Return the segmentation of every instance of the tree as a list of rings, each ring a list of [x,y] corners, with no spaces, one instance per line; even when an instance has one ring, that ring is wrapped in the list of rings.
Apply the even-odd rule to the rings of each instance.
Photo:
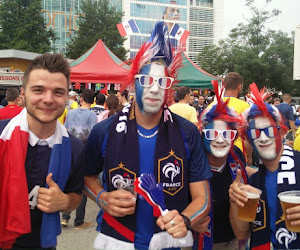
[[[122,13],[123,12],[117,11],[116,7],[109,6],[109,0],[101,0],[95,1],[87,0],[82,2],[81,9],[81,13],[82,13],[78,19],[78,31],[75,31],[75,35],[71,42],[67,44],[66,53],[67,57],[76,59],[89,49],[100,39],[101,39],[112,52],[122,60],[126,60],[126,54],[127,52],[123,46],[125,39],[121,37],[117,29],[116,24],[121,23]]]
[[[41,0],[3,0],[0,5],[0,26],[2,29],[0,33],[0,49],[18,49],[32,52],[41,53],[49,52],[51,49],[51,42],[55,42],[55,34],[53,30],[49,30],[46,28],[44,19],[41,13]]]
[[[261,10],[254,6],[254,0],[247,0],[246,5],[250,8],[251,18],[246,20],[246,24],[241,23],[235,28],[230,31],[229,37],[219,42],[217,46],[213,45],[205,47],[202,53],[198,55],[197,59],[202,68],[211,73],[216,75],[223,76],[229,72],[238,72],[244,77],[245,81],[246,89],[250,83],[255,82],[260,88],[264,86],[291,93],[292,90],[296,88],[292,78],[293,62],[293,34],[290,36],[285,32],[266,29],[265,24],[280,14],[279,10],[265,11],[271,0],[265,0],[266,4]]]

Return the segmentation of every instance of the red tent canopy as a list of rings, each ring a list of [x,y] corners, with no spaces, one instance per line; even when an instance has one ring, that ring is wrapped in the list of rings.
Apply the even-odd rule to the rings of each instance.
[[[70,80],[71,82],[92,83],[123,83],[124,76],[127,76],[129,67],[126,65],[110,51],[102,41],[100,38],[97,43],[89,50],[83,55],[70,64],[71,68],[71,75]]]

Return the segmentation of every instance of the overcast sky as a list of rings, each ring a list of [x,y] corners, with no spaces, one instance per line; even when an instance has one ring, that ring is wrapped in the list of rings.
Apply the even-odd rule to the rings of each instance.
[[[274,22],[268,24],[268,27],[277,30],[281,30],[289,33],[294,30],[297,25],[300,25],[300,0],[274,0],[268,6],[267,10],[271,10],[275,8],[281,10],[281,14],[276,18]],[[243,17],[249,16],[248,12],[249,8],[245,7],[245,0],[224,0],[224,37],[226,37],[231,29],[236,27],[238,23],[243,22],[245,23],[245,19]],[[255,0],[255,4],[258,6],[264,6],[261,4],[265,3],[265,0]]]

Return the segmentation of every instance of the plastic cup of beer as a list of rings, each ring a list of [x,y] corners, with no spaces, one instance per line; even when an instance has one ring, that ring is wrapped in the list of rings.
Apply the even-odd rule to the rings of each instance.
[[[286,211],[287,209],[295,206],[300,205],[300,191],[295,190],[293,191],[288,191],[282,192],[278,194],[278,197],[280,200],[281,205],[285,220],[286,227],[289,231],[294,232],[300,232],[300,226],[295,226],[291,225],[291,221],[287,218],[287,214]]]
[[[131,193],[135,196],[133,199],[136,200],[136,192],[134,190],[134,180],[132,179],[126,179],[126,181],[125,182],[121,182],[117,183],[117,188],[118,190],[122,190],[122,189],[127,191]]]
[[[244,185],[246,186],[239,187],[245,192],[246,192],[248,200],[245,204],[244,202],[244,207],[242,207],[238,206],[238,215],[239,219],[245,221],[249,222],[253,222],[255,220],[256,216],[257,208],[260,196],[262,192],[261,190],[248,185]]]

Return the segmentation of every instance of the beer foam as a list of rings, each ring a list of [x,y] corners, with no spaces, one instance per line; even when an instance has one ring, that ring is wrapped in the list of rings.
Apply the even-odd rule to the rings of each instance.
[[[250,199],[256,199],[260,198],[260,194],[247,191],[245,191],[247,194],[247,198]]]
[[[288,203],[296,204],[300,204],[300,196],[295,196],[290,194],[288,195],[280,195],[279,198],[281,201]]]

